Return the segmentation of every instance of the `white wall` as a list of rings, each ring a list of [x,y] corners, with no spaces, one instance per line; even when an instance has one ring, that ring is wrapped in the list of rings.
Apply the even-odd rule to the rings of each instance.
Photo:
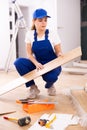
[[[8,23],[9,16],[8,5],[8,3],[9,5],[8,0],[1,0],[0,3],[0,69],[3,69],[5,66],[6,61],[9,49],[10,44],[9,33],[9,21]]]
[[[80,32],[81,34],[80,27],[81,26],[80,23],[80,0],[57,0],[57,8],[58,6],[57,11],[58,15],[57,16],[58,32],[60,35],[62,42],[62,47],[64,52],[67,52],[69,50],[77,47],[80,46],[81,39],[80,34],[81,36]]]
[[[25,41],[25,37],[26,29],[19,29],[18,36],[18,57],[27,57],[26,48],[25,43],[24,39]],[[22,7],[24,6],[20,7],[21,10],[25,20],[27,26],[29,26],[29,7],[25,6],[27,7]]]

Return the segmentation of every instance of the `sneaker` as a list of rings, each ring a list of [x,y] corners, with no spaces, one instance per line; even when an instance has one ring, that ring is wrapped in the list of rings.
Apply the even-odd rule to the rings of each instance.
[[[48,89],[48,95],[51,96],[55,96],[56,94],[56,90],[54,86],[53,86],[49,88]]]
[[[32,85],[28,91],[28,98],[32,99],[37,97],[37,96],[40,92],[40,91],[36,85]]]

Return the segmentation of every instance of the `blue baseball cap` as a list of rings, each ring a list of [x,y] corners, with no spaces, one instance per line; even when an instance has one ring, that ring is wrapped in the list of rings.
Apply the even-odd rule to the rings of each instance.
[[[47,15],[47,11],[43,9],[39,8],[41,9],[36,9],[33,14],[33,19],[46,17],[51,18],[51,17]]]

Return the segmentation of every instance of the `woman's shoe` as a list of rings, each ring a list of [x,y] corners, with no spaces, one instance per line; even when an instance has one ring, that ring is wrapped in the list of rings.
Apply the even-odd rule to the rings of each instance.
[[[56,94],[56,90],[54,86],[53,86],[49,88],[48,89],[48,95],[51,96],[55,96]]]
[[[40,91],[36,85],[32,85],[28,91],[28,98],[33,99],[37,97],[37,96],[40,92]]]

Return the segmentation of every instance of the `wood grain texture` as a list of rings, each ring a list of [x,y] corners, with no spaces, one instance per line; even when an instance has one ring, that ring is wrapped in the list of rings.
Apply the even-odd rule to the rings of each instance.
[[[0,130],[28,130],[42,115],[42,114],[46,113],[50,114],[55,113],[59,113],[64,114],[62,113],[69,114],[74,114],[74,116],[77,112],[72,103],[72,102],[68,96],[61,94],[58,93],[62,88],[64,89],[74,87],[78,87],[78,90],[72,90],[73,92],[73,94],[80,104],[84,109],[86,112],[87,108],[87,96],[86,98],[84,94],[84,99],[82,98],[79,99],[83,101],[80,101],[78,100],[78,96],[80,96],[84,93],[85,94],[87,94],[82,91],[84,90],[79,90],[80,85],[81,87],[85,85],[87,81],[87,75],[83,76],[84,75],[72,75],[68,73],[63,73],[63,71],[59,77],[59,80],[55,83],[55,87],[57,92],[57,94],[56,96],[48,96],[47,89],[45,89],[45,83],[42,79],[42,77],[38,77],[35,81],[37,85],[40,90],[40,94],[38,96],[35,100],[41,100],[47,99],[51,101],[57,101],[58,103],[55,108],[54,110],[49,110],[41,112],[33,113],[34,114],[29,114],[24,111],[23,110],[21,104],[17,104],[16,101],[18,99],[22,99],[26,98],[27,94],[27,88],[23,85],[12,91],[1,96],[0,97],[0,113],[5,112],[12,111],[16,110],[16,112],[11,114],[9,114],[6,116],[17,118],[22,118],[28,115],[30,115],[31,119],[32,119],[31,124],[27,125],[28,126],[21,127],[16,123],[9,121],[3,119],[3,116],[0,116]],[[2,85],[15,79],[19,76],[17,72],[13,70],[6,73],[5,71],[1,72],[0,73],[0,87],[2,87]],[[87,128],[81,127],[79,123],[78,125],[72,125],[67,127],[66,130],[87,130]]]
[[[26,74],[25,75],[18,78],[14,80],[9,83],[8,83],[0,88],[0,95],[2,95],[16,88],[29,81],[31,81],[31,80],[36,78],[54,69],[60,66],[61,66],[66,63],[80,56],[81,56],[82,52],[81,54],[81,47],[76,47],[78,48],[73,49],[66,53],[64,55],[57,58],[44,65],[44,68],[42,70],[38,70],[36,69]]]

